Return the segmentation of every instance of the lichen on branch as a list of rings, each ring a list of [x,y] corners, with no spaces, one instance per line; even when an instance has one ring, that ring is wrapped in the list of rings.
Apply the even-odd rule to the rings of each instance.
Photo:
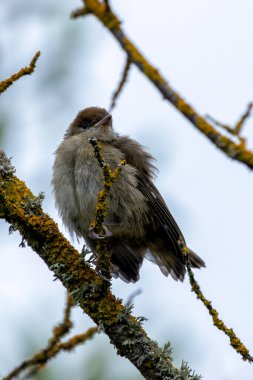
[[[12,84],[23,76],[32,74],[34,72],[36,65],[38,59],[41,54],[39,50],[34,56],[32,60],[29,65],[25,67],[20,69],[17,73],[14,74],[10,77],[0,82],[0,93],[2,93],[7,90],[7,88],[11,86]]]
[[[74,301],[107,335],[119,354],[129,359],[136,368],[143,374],[144,378],[152,380],[161,380],[165,378],[181,380],[200,380],[199,376],[183,363],[180,369],[173,365],[171,354],[165,350],[160,349],[157,344],[148,337],[141,325],[141,321],[133,317],[130,309],[125,306],[109,291],[101,293],[101,279],[92,268],[85,264],[80,255],[63,236],[59,231],[56,224],[42,209],[38,202],[33,210],[27,207],[27,202],[31,202],[36,198],[23,182],[14,175],[0,172],[0,217],[4,219],[18,230],[29,246],[38,254],[48,267],[61,282],[71,295]],[[0,158],[0,168],[6,158],[3,152]]]
[[[165,99],[171,103],[180,113],[186,117],[195,128],[203,134],[219,149],[224,152],[227,156],[244,164],[251,169],[253,169],[253,152],[247,149],[240,143],[236,143],[231,139],[221,133],[203,116],[198,113],[193,106],[182,97],[169,83],[162,75],[144,56],[131,40],[130,40],[122,29],[120,20],[112,10],[111,7],[107,7],[104,2],[101,2],[97,0],[83,0],[84,8],[86,11],[84,14],[93,14],[108,30],[115,38],[118,42],[131,61],[131,64],[136,65],[141,72],[149,79]],[[74,15],[77,17],[83,15],[80,11]]]
[[[102,148],[101,143],[97,141],[98,140],[94,137],[88,140],[93,147],[95,155],[101,168],[103,172],[103,185],[101,190],[99,191],[98,196],[94,219],[91,224],[90,229],[92,229],[98,237],[96,245],[96,251],[98,256],[97,263],[97,268],[99,272],[106,280],[111,280],[110,259],[110,254],[108,250],[107,240],[105,235],[105,227],[104,225],[105,219],[108,213],[108,196],[111,188],[114,182],[117,181],[119,175],[122,167],[127,163],[124,159],[119,163],[117,168],[113,172],[109,165],[105,161],[102,155]],[[109,282],[107,282],[106,287],[109,287]],[[104,237],[101,240],[100,237]]]
[[[241,355],[242,359],[251,363],[253,362],[253,358],[250,354],[249,351],[237,336],[234,332],[232,328],[228,328],[223,321],[219,317],[217,310],[213,307],[211,302],[205,297],[198,283],[195,278],[192,269],[188,263],[187,268],[188,274],[192,290],[200,300],[207,309],[212,318],[214,326],[215,326],[222,331],[228,336],[230,341],[230,345],[234,348],[237,353]]]

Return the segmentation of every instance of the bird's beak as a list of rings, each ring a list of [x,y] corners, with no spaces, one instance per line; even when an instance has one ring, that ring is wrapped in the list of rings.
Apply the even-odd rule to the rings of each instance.
[[[109,114],[107,114],[107,115],[94,125],[93,126],[93,127],[104,126],[109,126],[111,124],[112,116]]]

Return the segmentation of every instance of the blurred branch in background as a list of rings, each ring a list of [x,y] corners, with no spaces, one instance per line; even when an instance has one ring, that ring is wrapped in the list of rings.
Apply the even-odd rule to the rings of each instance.
[[[202,116],[185,100],[173,89],[155,67],[146,59],[132,42],[126,35],[121,27],[121,22],[108,5],[97,0],[83,0],[84,7],[76,10],[70,15],[74,18],[88,14],[93,14],[113,35],[127,54],[132,63],[137,66],[142,73],[152,82],[166,100],[168,100],[181,113],[202,133],[218,148],[226,154],[227,156],[244,164],[251,169],[253,169],[253,153],[251,150],[247,150],[241,143],[238,144],[221,133],[210,123]]]
[[[63,321],[54,327],[52,336],[49,340],[47,347],[38,352],[33,356],[29,359],[25,360],[18,366],[6,376],[2,380],[9,380],[14,379],[23,372],[28,371],[24,378],[27,379],[31,378],[44,368],[45,364],[51,359],[57,355],[62,351],[70,351],[79,345],[87,340],[92,338],[97,331],[97,327],[93,327],[89,328],[86,332],[82,334],[76,335],[69,339],[65,342],[59,342],[66,334],[68,334],[73,326],[73,324],[70,319],[70,312],[73,305],[71,298],[67,293],[67,297],[66,308],[65,306]]]
[[[70,338],[64,342],[60,342],[54,345],[50,350],[47,348],[44,349],[35,354],[32,358],[25,361],[16,369],[21,369],[22,364],[26,364],[26,369],[32,366],[34,366],[25,376],[22,380],[27,380],[34,377],[37,373],[44,369],[49,360],[56,356],[60,353],[64,351],[70,352],[71,351],[78,346],[84,343],[88,340],[93,338],[94,334],[98,331],[98,327],[91,327],[85,332],[74,336]],[[14,371],[2,380],[10,380],[14,378]],[[18,374],[22,371],[17,372],[15,373]]]
[[[70,351],[87,340],[92,338],[97,331],[97,327],[93,327],[88,329],[85,333],[74,336],[65,342],[59,342],[65,335],[69,333],[73,325],[70,319],[70,312],[73,305],[71,298],[68,294],[67,299],[66,306],[64,312],[64,317],[62,322],[55,327],[54,327],[52,336],[49,340],[47,347],[38,352],[32,357],[29,359],[25,360],[18,366],[2,379],[5,380],[10,380],[16,377],[22,373],[22,372],[27,371],[27,374],[25,375],[25,379],[28,379],[36,375],[39,371],[43,369],[46,363],[62,351]]]

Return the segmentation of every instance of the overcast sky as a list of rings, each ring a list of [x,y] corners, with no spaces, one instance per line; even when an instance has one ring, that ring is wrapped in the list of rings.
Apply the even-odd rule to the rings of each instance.
[[[156,183],[184,234],[189,246],[205,260],[207,268],[195,273],[198,281],[226,324],[233,329],[253,354],[253,312],[252,289],[253,242],[252,223],[253,208],[252,199],[253,190],[252,173],[243,165],[231,160],[218,150],[169,104],[136,68],[132,68],[126,85],[113,115],[115,129],[122,134],[128,134],[147,147],[156,158],[160,173]],[[35,52],[40,49],[42,54],[34,74],[20,80],[1,96],[1,122],[4,126],[4,134],[0,142],[7,154],[11,156],[19,177],[24,180],[34,193],[45,192],[44,208],[59,224],[60,229],[69,238],[55,210],[50,184],[54,151],[60,142],[65,130],[80,109],[93,105],[109,107],[111,94],[118,82],[126,57],[109,33],[92,16],[73,21],[69,19],[69,12],[82,4],[76,2],[50,0],[41,2],[10,0],[0,6],[0,19],[2,27],[0,38],[1,78],[7,77],[29,63]],[[227,0],[133,1],[124,2],[111,0],[112,7],[123,22],[123,28],[143,53],[160,71],[174,88],[202,114],[209,114],[225,123],[233,125],[253,98],[253,52],[252,47],[253,25],[252,20],[253,4],[252,0]],[[140,281],[132,286],[113,279],[113,290],[116,295],[125,299],[136,289],[141,289],[143,293],[136,298],[134,313],[149,318],[144,326],[151,338],[162,344],[169,340],[173,346],[177,366],[184,358],[205,380],[252,380],[252,369],[229,345],[228,338],[214,327],[207,312],[191,291],[187,280],[182,284],[164,277],[154,264],[145,262],[142,268]],[[52,326],[60,320],[64,299],[64,292],[60,283],[53,282],[53,277],[39,257],[28,248],[18,248],[21,238],[18,233],[8,235],[8,225],[1,220],[0,313],[0,374],[8,371],[23,358],[26,339],[31,340],[35,349],[44,346]],[[68,379],[77,360],[87,363],[98,346],[107,351],[109,344],[105,337],[99,336],[65,360],[67,356],[61,355],[58,371],[62,379]],[[109,351],[110,374],[104,375],[105,380],[119,375],[124,367],[126,376],[142,379],[136,370],[124,360],[117,357],[112,347]],[[76,310],[75,315],[77,332],[93,323]],[[251,117],[244,128],[249,148],[253,147],[253,121]],[[78,370],[74,380],[88,380]]]

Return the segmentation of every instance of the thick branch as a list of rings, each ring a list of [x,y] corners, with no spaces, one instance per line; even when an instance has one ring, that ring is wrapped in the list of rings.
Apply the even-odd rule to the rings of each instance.
[[[172,88],[158,70],[152,66],[149,62],[140,52],[137,48],[130,40],[123,31],[120,25],[120,21],[110,8],[106,7],[105,4],[96,0],[82,0],[87,10],[99,19],[104,26],[112,33],[128,56],[132,63],[136,65],[139,69],[155,86],[166,100],[167,100],[180,112],[202,133],[218,148],[231,158],[243,163],[251,169],[253,169],[253,152],[248,150],[240,144],[236,144],[230,139],[223,135],[218,131],[202,116]]]
[[[129,359],[143,375],[147,379],[153,380],[159,379],[196,380],[200,377],[196,375],[183,363],[180,370],[173,366],[170,352],[167,348],[162,350],[147,336],[139,321],[130,314],[130,310],[123,305],[109,290],[103,293],[99,292],[101,280],[91,268],[82,260],[80,255],[70,244],[59,231],[55,222],[42,210],[37,198],[30,191],[23,182],[13,175],[13,168],[2,151],[0,157],[0,217],[5,219],[14,229],[18,229],[22,236],[30,247],[39,255],[54,274],[62,283],[82,310],[90,316],[96,324],[100,326],[109,337],[112,344],[116,347],[118,354]]]

